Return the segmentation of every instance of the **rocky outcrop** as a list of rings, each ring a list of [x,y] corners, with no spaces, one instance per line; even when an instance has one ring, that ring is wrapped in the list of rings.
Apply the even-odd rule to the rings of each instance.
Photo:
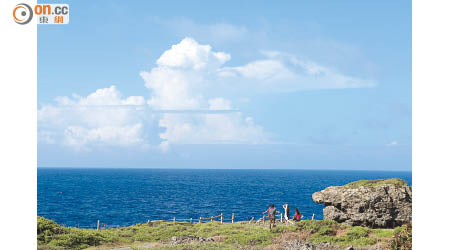
[[[391,228],[408,223],[412,218],[412,188],[405,182],[398,179],[390,179],[388,180],[364,181],[351,183],[344,186],[332,186],[325,189],[312,195],[314,202],[324,204],[323,214],[325,220],[333,220],[351,225],[357,225],[375,228]]]
[[[211,242],[218,241],[216,242],[220,242],[224,241],[220,239],[220,236],[219,236],[204,238],[192,235],[187,235],[189,236],[173,236],[171,239],[170,245],[171,243],[172,245],[185,244],[200,243],[207,242]]]
[[[329,243],[324,243],[316,244],[309,242],[298,240],[292,240],[294,241],[290,241],[282,242],[280,245],[286,250],[343,250],[344,248],[340,246],[336,245],[332,245]]]
[[[298,240],[295,240],[291,241],[281,242],[280,246],[284,247],[285,250],[383,250],[382,246],[377,245],[373,246],[361,246],[357,247],[349,246],[345,247],[337,245],[333,245],[329,243],[315,243]]]

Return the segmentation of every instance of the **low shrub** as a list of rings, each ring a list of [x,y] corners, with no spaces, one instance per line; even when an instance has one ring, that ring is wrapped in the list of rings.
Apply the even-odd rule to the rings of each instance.
[[[318,232],[321,228],[339,224],[335,221],[331,220],[304,220],[306,221],[301,221],[296,223],[297,227],[301,230],[307,231],[308,232],[312,234]]]
[[[393,250],[411,250],[412,248],[412,227],[411,223],[408,224],[398,228],[400,229],[399,230],[395,230],[393,238],[390,243],[390,249]]]
[[[64,229],[56,223],[54,221],[38,216],[37,219],[37,239],[39,244],[44,244],[49,242],[53,239],[55,235],[64,233]]]
[[[355,226],[351,228],[350,229],[346,235],[349,239],[354,240],[359,239],[365,237],[366,237],[369,235],[370,229],[363,227],[359,226]]]

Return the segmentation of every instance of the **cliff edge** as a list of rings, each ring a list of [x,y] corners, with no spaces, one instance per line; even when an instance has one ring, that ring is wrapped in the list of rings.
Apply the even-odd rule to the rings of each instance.
[[[324,220],[332,220],[354,226],[364,226],[374,228],[393,228],[410,222],[412,218],[412,188],[404,180],[396,179],[372,180],[364,180],[350,183],[343,186],[332,186],[325,189],[312,195],[313,202],[326,205],[323,210]]]

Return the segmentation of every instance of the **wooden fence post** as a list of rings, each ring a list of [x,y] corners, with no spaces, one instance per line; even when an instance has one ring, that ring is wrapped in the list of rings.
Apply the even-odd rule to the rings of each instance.
[[[190,218],[190,224],[192,224],[192,218]]]
[[[173,222],[175,225],[176,221],[176,217],[173,218]]]
[[[202,223],[202,217],[199,218],[199,223]]]
[[[283,223],[283,213],[280,213],[280,222]]]
[[[265,214],[263,217],[263,225],[265,222]]]
[[[220,217],[220,223],[223,224],[223,214],[221,212]]]
[[[232,222],[233,224],[234,222],[234,220],[235,216],[233,212],[232,215],[232,220],[231,218]]]
[[[98,220],[97,223],[97,232],[99,230],[100,224],[100,220]]]
[[[314,219],[315,214],[313,212],[312,219],[313,221]]]

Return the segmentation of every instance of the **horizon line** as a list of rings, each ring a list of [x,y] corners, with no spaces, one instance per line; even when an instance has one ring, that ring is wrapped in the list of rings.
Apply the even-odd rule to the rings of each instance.
[[[140,169],[144,169],[167,170],[296,170],[319,171],[373,171],[396,172],[411,172],[412,174],[412,170],[390,170],[382,169],[378,170],[374,169],[325,169],[291,168],[167,168],[135,167],[129,167],[131,168],[123,167],[58,167],[38,166],[37,169],[41,168],[48,169],[134,169],[132,170]]]

